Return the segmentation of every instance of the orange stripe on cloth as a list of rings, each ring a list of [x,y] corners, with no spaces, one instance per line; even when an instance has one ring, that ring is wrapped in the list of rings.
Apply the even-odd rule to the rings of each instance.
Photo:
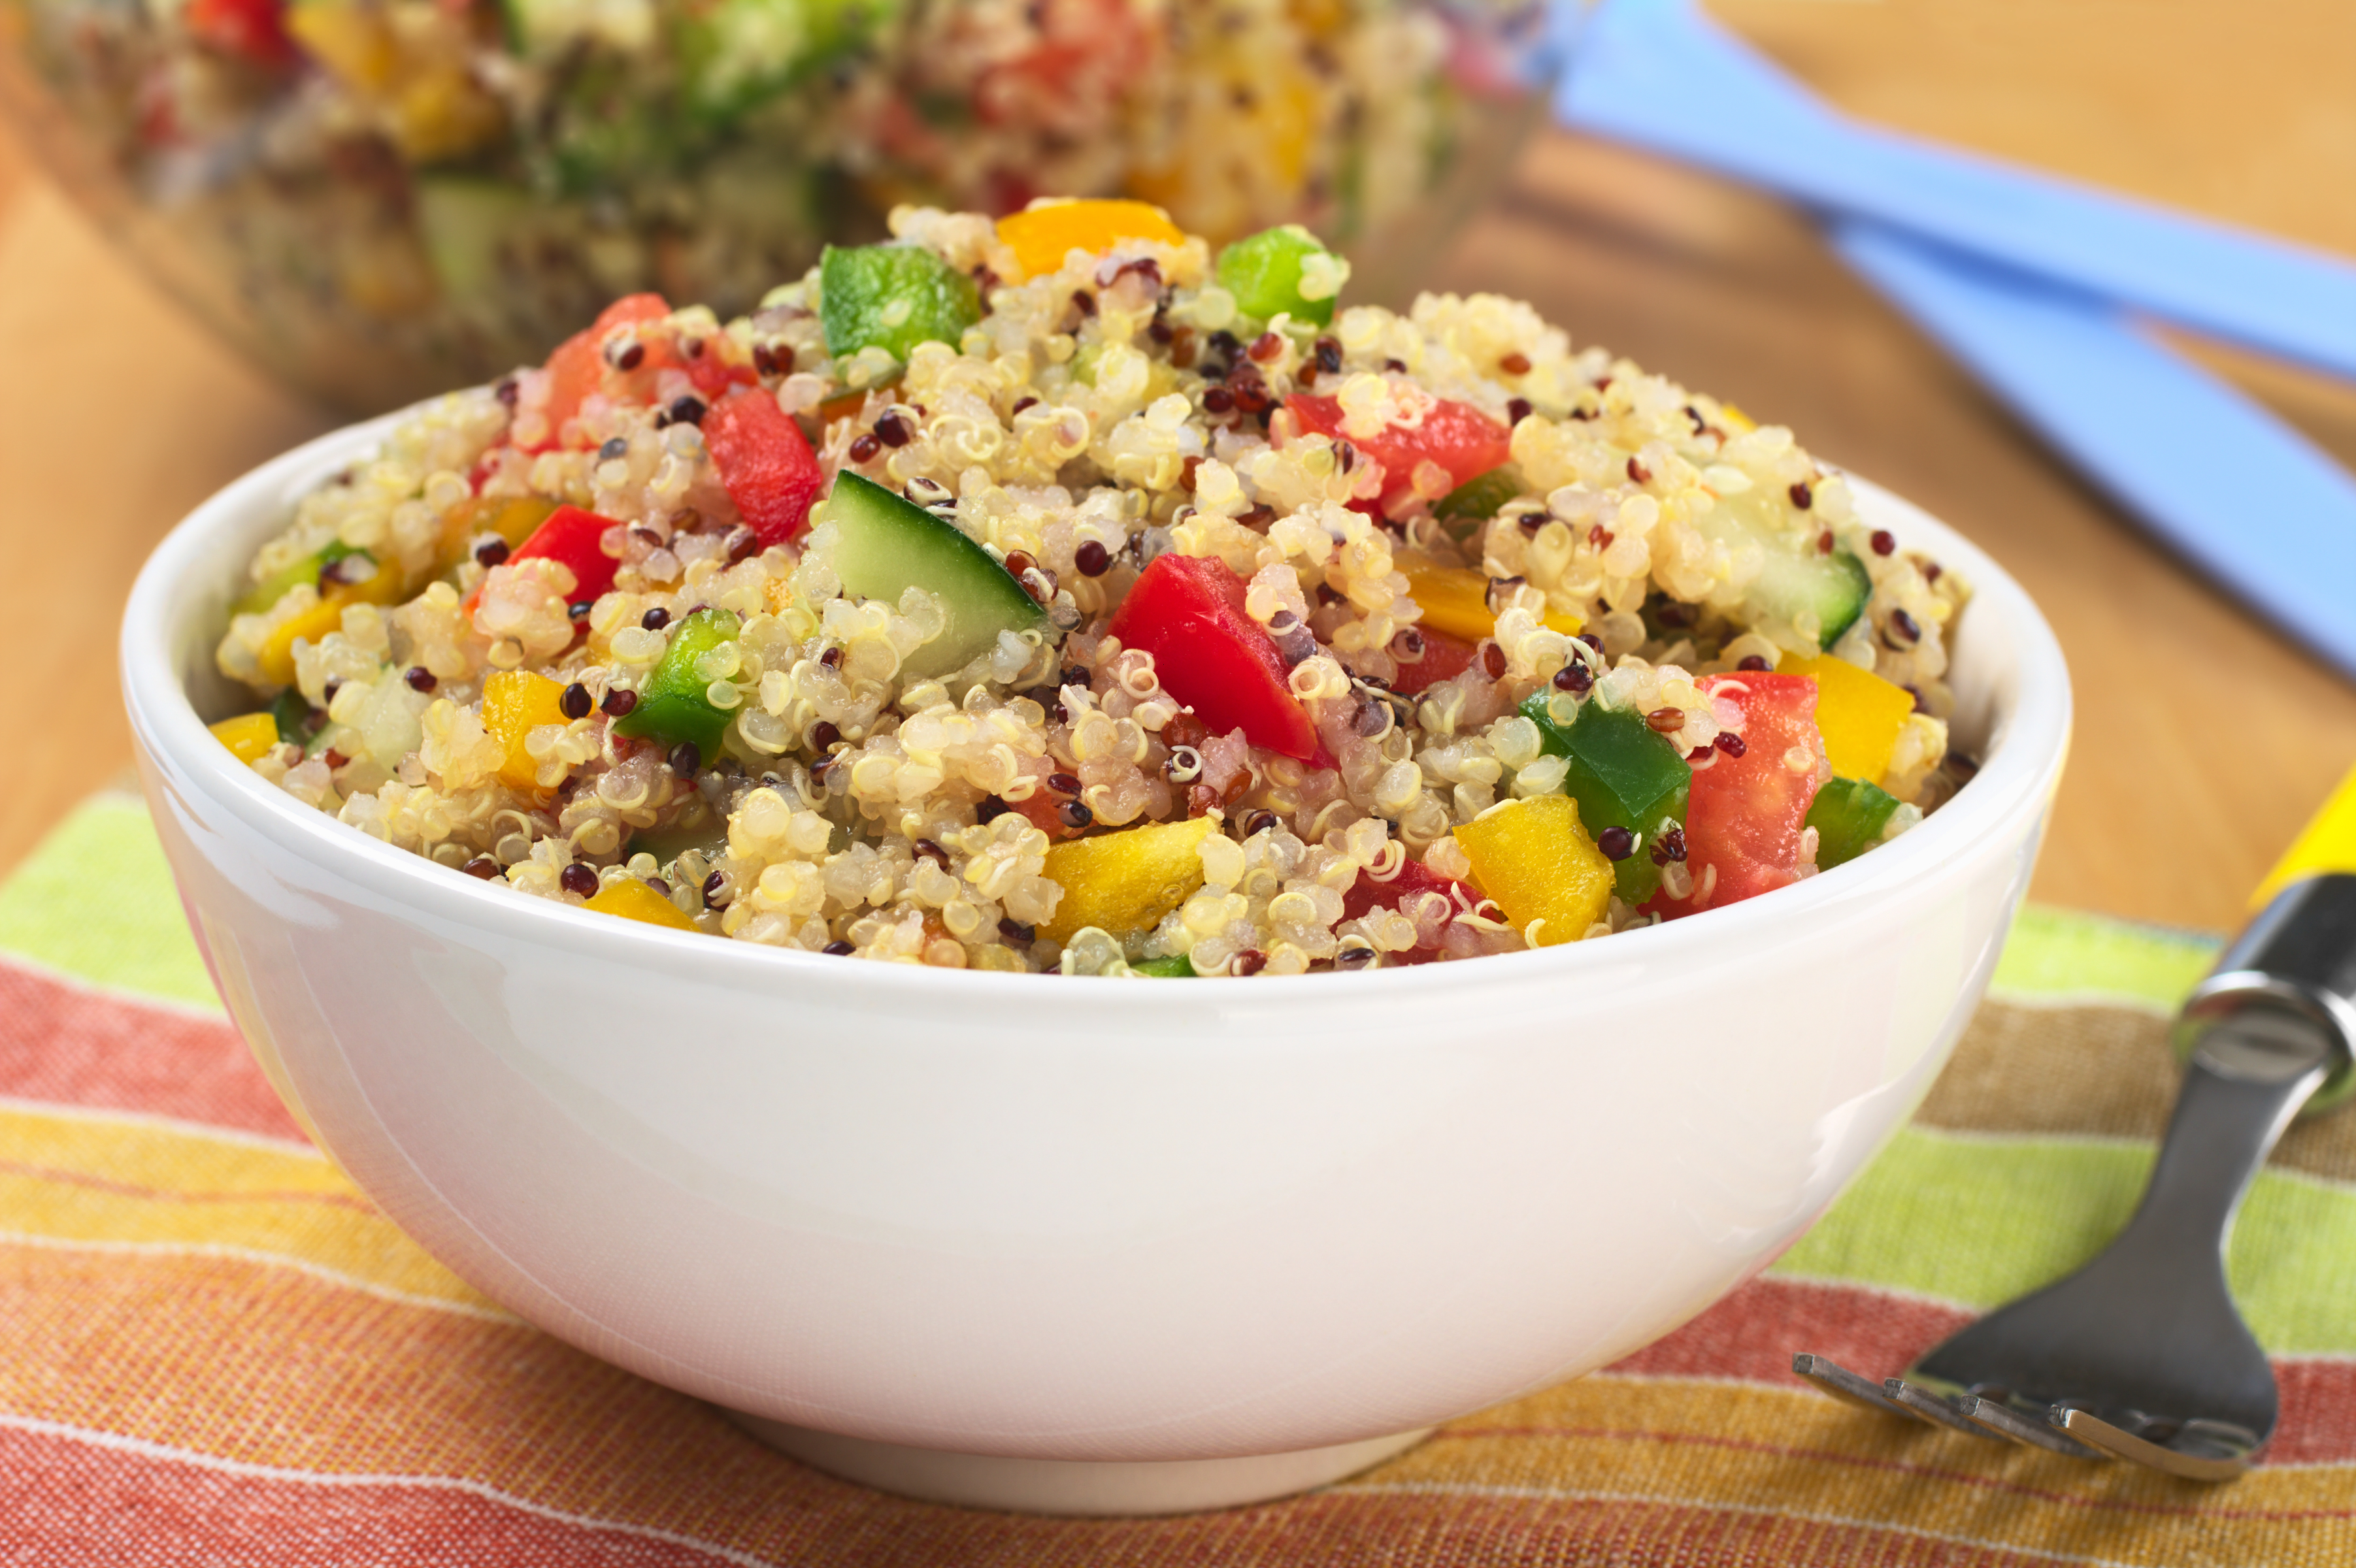
[[[471,1483],[412,1477],[325,1477],[241,1465],[106,1435],[0,1418],[0,1473],[43,1484],[0,1490],[0,1534],[12,1562],[100,1562],[118,1565],[217,1561],[300,1563],[392,1563],[413,1568],[714,1568],[718,1564],[760,1564],[764,1560],[637,1527],[564,1515]]]
[[[1043,1520],[915,1507],[825,1479],[757,1445],[709,1409],[526,1329],[404,1307],[231,1259],[107,1258],[0,1250],[0,1334],[53,1349],[38,1360],[0,1361],[0,1412],[250,1466],[343,1477],[396,1476],[461,1481],[573,1517],[620,1521],[791,1563],[1288,1563],[1350,1561],[1470,1564],[1537,1555],[1548,1561],[1864,1563],[2081,1560],[2156,1564],[2348,1561],[2356,1546],[2356,1469],[2264,1470],[2229,1488],[2203,1489],[2124,1467],[2092,1467],[1855,1414],[1794,1385],[1789,1392],[1724,1382],[1601,1376],[1454,1424],[1427,1445],[1333,1493],[1238,1513],[1128,1524]]]
[[[237,1129],[301,1142],[303,1135],[253,1062],[236,1029],[226,1021],[90,988],[0,957],[0,1096],[134,1111]]]
[[[1290,1503],[1190,1520],[1117,1522],[1036,1520],[902,1506],[900,1528],[837,1533],[805,1519],[770,1531],[791,1538],[765,1551],[733,1550],[665,1531],[562,1513],[487,1488],[423,1477],[323,1477],[228,1464],[166,1448],[0,1418],[0,1472],[40,1482],[0,1496],[0,1537],[29,1561],[104,1562],[128,1568],[210,1561],[304,1563],[395,1563],[410,1568],[688,1568],[717,1563],[994,1568],[1165,1568],[1381,1561],[1447,1564],[1594,1562],[1627,1568],[1733,1568],[1767,1562],[1966,1568],[2090,1559],[1987,1550],[1926,1535],[1743,1510],[1684,1508],[1633,1499],[1575,1499],[1498,1492],[1359,1498],[1328,1493]],[[1418,1549],[1397,1556],[1386,1539]]]

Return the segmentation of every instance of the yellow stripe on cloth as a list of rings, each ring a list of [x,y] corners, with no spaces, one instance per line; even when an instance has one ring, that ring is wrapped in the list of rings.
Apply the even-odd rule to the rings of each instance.
[[[0,1231],[36,1242],[209,1249],[229,1255],[284,1259],[291,1264],[376,1290],[479,1314],[508,1315],[426,1254],[318,1155],[170,1130],[145,1120],[115,1120],[85,1113],[51,1114],[19,1106],[0,1110]]]

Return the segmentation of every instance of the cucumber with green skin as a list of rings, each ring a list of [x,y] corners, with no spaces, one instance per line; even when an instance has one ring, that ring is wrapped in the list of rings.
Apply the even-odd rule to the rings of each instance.
[[[1184,954],[1166,957],[1142,960],[1130,965],[1132,972],[1138,975],[1150,977],[1194,977],[1195,974],[1189,956]]]
[[[1761,618],[1784,622],[1804,630],[1812,617],[1819,647],[1829,649],[1863,613],[1873,585],[1862,563],[1850,552],[1837,546],[1828,553],[1820,547],[1821,528],[1799,528],[1794,508],[1779,496],[1755,489],[1719,498],[1710,509],[1693,517],[1694,526],[1706,538],[1732,547],[1757,546],[1762,556],[1762,568],[1743,592],[1746,602]]]
[[[961,667],[991,648],[1003,631],[1021,632],[1045,624],[1046,613],[1003,566],[953,524],[855,474],[845,472],[839,475],[823,514],[841,532],[833,564],[847,593],[896,606],[908,587],[919,587],[939,597],[948,620],[942,634],[907,656],[902,673],[916,679],[942,675]]]

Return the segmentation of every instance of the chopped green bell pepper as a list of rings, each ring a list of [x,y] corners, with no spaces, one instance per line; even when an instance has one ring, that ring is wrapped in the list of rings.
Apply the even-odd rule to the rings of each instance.
[[[1504,507],[1524,492],[1525,483],[1519,472],[1509,464],[1488,471],[1464,482],[1440,500],[1433,512],[1452,538],[1467,539]]]
[[[1226,246],[1216,260],[1216,283],[1233,295],[1241,313],[1264,323],[1280,313],[1322,326],[1331,323],[1337,300],[1332,293],[1312,300],[1302,293],[1303,264],[1311,258],[1329,255],[1326,247],[1306,229],[1297,225],[1285,225],[1260,231]]]
[[[349,556],[369,553],[333,539],[319,550],[274,572],[252,587],[230,606],[231,615],[264,613],[273,607],[287,591],[301,583],[316,583],[321,571],[327,565]]]
[[[1820,789],[1805,817],[1805,825],[1817,830],[1819,837],[1816,863],[1820,869],[1829,869],[1858,856],[1879,842],[1900,802],[1870,782],[1835,777]]]
[[[1132,972],[1141,976],[1155,977],[1194,977],[1195,974],[1189,956],[1183,954],[1165,957],[1142,960],[1130,965]]]
[[[741,624],[734,613],[708,608],[692,613],[679,623],[664,653],[648,677],[631,711],[614,722],[615,733],[630,737],[652,737],[672,746],[683,741],[693,743],[704,760],[716,756],[733,712],[712,706],[706,695],[710,682],[697,671],[700,658],[740,635]]]
[[[822,254],[820,272],[821,321],[830,354],[840,357],[877,347],[905,361],[916,345],[934,340],[957,347],[964,331],[980,320],[979,291],[973,279],[952,268],[929,251],[916,246],[884,245],[853,248],[828,247]]]
[[[1614,864],[1618,896],[1631,904],[1640,904],[1658,889],[1661,869],[1648,851],[1665,827],[1683,824],[1693,771],[1675,745],[1652,730],[1638,712],[1607,710],[1592,699],[1582,706],[1573,725],[1556,724],[1548,710],[1546,692],[1526,699],[1518,711],[1538,726],[1543,752],[1570,760],[1562,790],[1579,804],[1580,826],[1599,842],[1606,827],[1622,827],[1641,837],[1634,851]]]

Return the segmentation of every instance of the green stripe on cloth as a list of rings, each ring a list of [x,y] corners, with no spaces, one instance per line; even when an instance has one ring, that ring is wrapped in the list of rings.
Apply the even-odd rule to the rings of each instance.
[[[1985,1310],[2051,1282],[2089,1260],[2126,1222],[2155,1158],[2151,1146],[2122,1140],[2004,1136],[1906,1128],[1772,1273],[1900,1291]],[[2269,1168],[2257,1177],[2236,1225],[2228,1255],[2229,1280],[2250,1327],[2269,1351],[2279,1354],[2356,1353],[2356,1189]]]
[[[102,793],[86,801],[50,832],[0,889],[0,951],[88,984],[218,1011],[220,1001],[194,944],[166,862],[143,801],[128,794]]]
[[[2020,910],[1996,969],[1990,994],[2002,999],[2032,1003],[2065,1001],[2173,1010],[2209,969],[2221,944],[2214,936],[2030,905]]]

